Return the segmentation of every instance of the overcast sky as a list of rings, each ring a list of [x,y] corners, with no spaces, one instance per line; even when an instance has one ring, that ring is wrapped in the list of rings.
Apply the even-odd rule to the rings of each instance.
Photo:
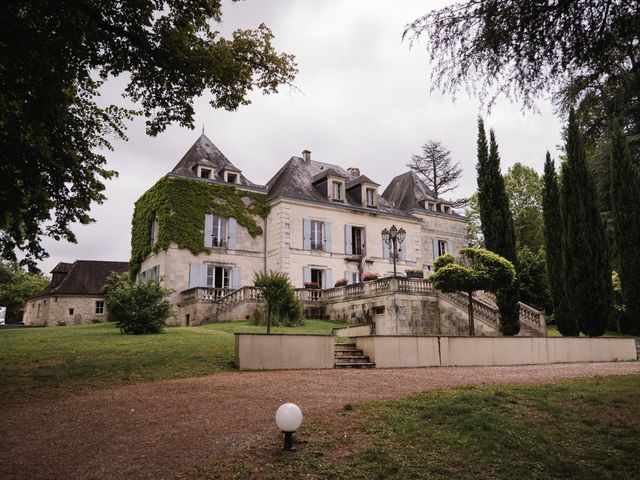
[[[107,182],[107,202],[93,207],[91,213],[97,222],[88,226],[75,226],[78,244],[48,240],[43,243],[51,256],[39,265],[47,273],[60,261],[72,262],[77,259],[129,260],[131,219],[135,200],[172,168],[198,137],[203,125],[207,135],[236,166],[253,182],[265,184],[289,158],[305,149],[311,150],[313,159],[349,167],[361,167],[361,172],[381,184],[381,192],[393,177],[406,171],[409,158],[428,139],[440,140],[452,153],[453,159],[461,164],[464,174],[454,197],[469,196],[476,188],[475,166],[477,115],[483,113],[486,126],[495,128],[504,171],[515,162],[527,163],[541,174],[546,150],[557,158],[561,124],[549,102],[538,103],[539,113],[522,112],[520,106],[501,99],[488,116],[478,101],[461,92],[455,102],[448,96],[430,94],[429,67],[423,45],[411,48],[401,38],[404,25],[431,9],[449,3],[445,1],[331,0],[283,0],[270,2],[248,1],[224,4],[222,31],[227,34],[237,28],[257,27],[262,21],[273,30],[276,48],[295,55],[300,70],[295,82],[301,93],[284,88],[277,95],[263,96],[257,93],[251,95],[252,103],[233,112],[212,109],[205,98],[196,99],[196,131],[173,126],[154,139],[145,135],[143,120],[135,120],[128,129],[129,142],[114,141],[114,151],[106,153],[109,168],[117,170],[120,177]],[[122,81],[115,80],[106,85],[104,99],[121,103]]]

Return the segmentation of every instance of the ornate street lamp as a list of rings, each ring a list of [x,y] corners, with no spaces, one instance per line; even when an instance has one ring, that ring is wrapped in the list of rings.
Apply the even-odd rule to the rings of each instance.
[[[392,253],[394,269],[394,278],[397,274],[396,268],[397,270],[396,264],[398,253],[401,249],[397,247],[400,243],[404,242],[406,235],[406,231],[402,227],[399,229],[393,224],[390,229],[383,229],[381,233],[382,237],[384,243],[392,247]]]

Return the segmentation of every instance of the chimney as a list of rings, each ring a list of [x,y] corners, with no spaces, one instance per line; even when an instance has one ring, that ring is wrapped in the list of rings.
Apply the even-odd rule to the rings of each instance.
[[[351,167],[347,169],[347,170],[351,176],[356,177],[360,176],[360,172],[359,168]]]
[[[302,152],[303,159],[305,163],[310,163],[311,159],[311,153],[310,151],[305,149]]]

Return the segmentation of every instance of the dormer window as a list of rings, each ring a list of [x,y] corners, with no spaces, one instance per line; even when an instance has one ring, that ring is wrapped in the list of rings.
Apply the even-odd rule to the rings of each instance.
[[[229,172],[225,172],[226,180],[227,183],[238,183],[238,174],[236,173]]]
[[[443,209],[444,213],[449,214],[451,213],[450,206],[444,205],[443,204]]]
[[[435,211],[435,203],[429,202],[427,202],[427,206],[428,210]]]
[[[376,205],[376,190],[373,188],[366,188],[366,206],[371,207],[375,207]]]
[[[202,178],[207,179],[211,179],[212,174],[212,170],[207,168],[200,167],[200,172],[199,177]]]
[[[332,200],[342,202],[343,200],[343,191],[342,193],[343,186],[342,182],[336,181],[332,181]]]

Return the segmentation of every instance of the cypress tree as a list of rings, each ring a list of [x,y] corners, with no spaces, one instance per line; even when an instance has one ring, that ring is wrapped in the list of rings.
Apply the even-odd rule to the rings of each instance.
[[[615,121],[612,132],[610,157],[611,167],[611,192],[614,234],[614,239],[620,262],[619,273],[626,312],[631,322],[631,333],[640,335],[640,184],[637,173],[632,165],[626,138],[617,121]]]
[[[547,151],[543,179],[543,207],[544,233],[547,273],[554,312],[554,316],[559,332],[564,336],[579,336],[579,329],[576,317],[572,315],[568,308],[567,299],[564,289],[563,281],[562,238],[562,222],[559,201],[558,181],[554,163],[551,158]]]
[[[486,248],[511,261],[518,270],[513,219],[509,207],[509,203],[500,169],[500,160],[494,131],[490,129],[490,143],[488,149],[483,120],[480,117],[478,124],[479,131],[478,135],[477,170],[478,192],[478,199],[482,227]],[[515,335],[520,331],[519,314],[519,283],[517,278],[513,286],[496,292],[497,305],[500,312],[500,329],[503,335]]]
[[[611,309],[611,272],[608,249],[604,226],[597,207],[594,184],[588,172],[585,149],[573,109],[570,113],[567,133],[566,150],[567,158],[562,167],[562,179],[560,191],[560,200],[562,224],[563,284],[570,312],[576,317],[581,332],[589,336],[600,336],[604,334]]]

